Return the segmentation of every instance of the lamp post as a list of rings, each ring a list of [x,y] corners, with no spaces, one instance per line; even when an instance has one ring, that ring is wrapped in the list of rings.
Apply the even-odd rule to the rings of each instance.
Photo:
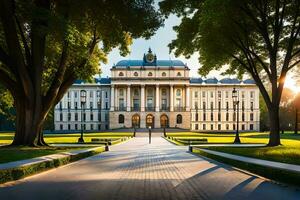
[[[151,126],[149,126],[149,144],[151,144]]]
[[[234,144],[240,144],[241,142],[239,136],[239,93],[236,89],[234,86],[232,93],[232,96],[234,108],[236,105],[236,133],[235,137]],[[234,111],[235,113],[235,108]]]
[[[83,134],[83,114],[84,108],[86,101],[86,92],[85,90],[81,90],[80,93],[81,109],[81,135],[79,139],[78,138],[78,143],[84,143]]]

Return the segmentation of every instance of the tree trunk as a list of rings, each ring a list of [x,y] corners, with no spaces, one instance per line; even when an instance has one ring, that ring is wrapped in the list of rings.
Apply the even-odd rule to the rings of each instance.
[[[270,128],[270,134],[268,146],[277,146],[281,144],[280,141],[280,128],[279,111],[279,106],[273,106],[273,108],[269,110]]]
[[[32,99],[26,102],[24,99],[16,101],[15,99],[16,117],[16,131],[14,139],[12,145],[36,146],[45,146],[46,144],[43,139],[42,128],[43,130],[43,124],[44,120],[41,114],[41,110],[36,108],[41,108],[41,106],[34,106],[34,98],[30,98]]]

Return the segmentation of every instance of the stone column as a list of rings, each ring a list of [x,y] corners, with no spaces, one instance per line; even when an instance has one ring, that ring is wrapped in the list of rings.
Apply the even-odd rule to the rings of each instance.
[[[173,92],[174,90],[173,85],[170,85],[170,110],[171,112],[174,111],[174,97]]]
[[[110,111],[114,111],[114,105],[115,107],[114,100],[115,102],[115,97],[114,93],[115,89],[114,85],[111,85],[111,89],[110,100],[111,101],[110,104]]]
[[[190,90],[189,86],[186,86],[186,93],[185,91],[186,95],[185,93],[186,97],[185,95],[186,99],[185,101],[186,105],[186,111],[190,111]]]
[[[119,99],[118,94],[118,89],[119,88],[115,87],[114,98],[115,96],[115,104],[114,102],[115,109],[116,111],[116,107],[119,109],[119,104],[118,97]],[[118,111],[119,111],[119,110],[118,110]]]
[[[131,98],[130,89],[130,85],[128,85],[127,90],[127,95],[126,93],[127,97],[127,103],[126,101],[127,107],[127,111],[131,111]]]
[[[159,88],[159,84],[157,84],[156,87],[156,93],[155,98],[156,96],[155,105],[155,111],[158,112],[159,112],[160,107],[160,103]]]
[[[145,110],[145,85],[141,85],[141,112],[144,112]]]

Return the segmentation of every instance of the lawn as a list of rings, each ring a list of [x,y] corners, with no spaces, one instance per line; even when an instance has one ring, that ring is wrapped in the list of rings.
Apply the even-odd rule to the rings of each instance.
[[[77,143],[80,136],[80,133],[75,133],[73,134],[45,134],[44,136],[46,143],[50,144],[61,143]],[[91,142],[92,137],[93,138],[110,139],[114,140],[115,139],[119,139],[123,137],[129,137],[133,135],[131,132],[102,132],[100,133],[84,133],[84,138],[85,142]],[[14,136],[14,133],[0,133],[0,145],[3,144],[11,144],[12,141]]]
[[[287,163],[300,165],[300,134],[296,135],[291,132],[287,133],[281,135],[281,141],[282,145],[275,147],[213,147],[205,147],[205,148],[218,151],[256,158]],[[235,134],[227,134],[221,133],[217,134],[211,133],[208,134],[204,133],[183,132],[181,133],[170,133],[166,136],[188,140],[188,139],[205,138],[208,140],[208,143],[233,143]],[[266,133],[241,133],[240,138],[242,143],[258,143],[267,144],[269,135]]]
[[[57,153],[70,151],[75,150],[88,148],[86,147],[43,147],[39,148],[35,147],[34,148],[30,147],[9,147],[3,146],[1,147],[0,148],[0,163],[4,163],[9,162],[26,159],[48,155]]]

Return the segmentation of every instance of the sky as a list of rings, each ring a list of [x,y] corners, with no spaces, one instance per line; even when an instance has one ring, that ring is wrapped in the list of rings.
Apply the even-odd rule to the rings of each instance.
[[[119,61],[125,59],[143,59],[143,54],[147,52],[150,47],[155,55],[156,53],[157,59],[163,59],[161,60],[170,59],[178,59],[182,61],[187,64],[190,69],[190,77],[200,77],[197,71],[199,67],[201,67],[198,60],[199,54],[197,53],[192,56],[187,60],[184,56],[180,56],[176,58],[174,54],[169,52],[169,48],[168,45],[172,40],[176,38],[176,33],[173,29],[173,26],[180,24],[180,20],[176,15],[171,15],[164,23],[163,27],[159,28],[155,35],[148,40],[142,39],[137,39],[133,40],[133,44],[131,46],[131,52],[128,56],[124,57],[121,56],[117,48],[113,49],[108,56],[108,64],[101,64],[101,68],[102,72],[101,77],[110,77],[110,68]],[[300,92],[300,87],[296,86],[296,82],[291,78],[291,74],[287,76],[285,87],[291,88],[294,92]],[[211,71],[206,78],[215,77],[219,79],[224,78],[220,75],[221,71]],[[232,79],[235,76],[231,76]]]

